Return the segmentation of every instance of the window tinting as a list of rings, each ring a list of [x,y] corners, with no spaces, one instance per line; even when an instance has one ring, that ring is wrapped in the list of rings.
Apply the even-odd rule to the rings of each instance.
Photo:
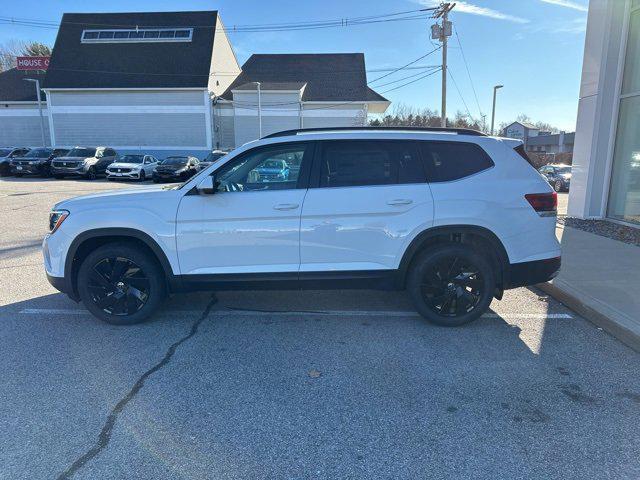
[[[376,141],[355,141],[323,141],[320,158],[320,187],[342,187],[376,185],[384,185],[402,183],[420,183],[426,181],[425,171],[419,161],[417,153],[413,142],[398,141],[394,142]]]
[[[147,28],[143,29],[125,29],[85,30],[83,31],[81,39],[83,43],[97,43],[136,42],[190,42],[192,39],[193,28],[187,28],[177,29],[173,28]]]
[[[97,39],[99,35],[99,32],[95,31],[90,32],[86,31],[85,33],[84,31],[84,39]]]
[[[150,30],[144,32],[144,38],[159,38],[160,32],[158,31]]]
[[[220,184],[220,190],[226,192],[276,190],[293,189],[298,188],[301,166],[306,153],[310,148],[308,144],[302,143],[295,143],[254,149],[227,163],[216,171],[216,179]]]
[[[161,31],[159,37],[160,38],[174,38],[175,36],[175,31]]]
[[[188,38],[190,35],[190,31],[188,30],[176,30],[175,33],[175,38]]]
[[[144,31],[130,31],[129,33],[129,37],[130,39],[134,39],[143,38],[144,36]]]
[[[110,31],[103,31],[99,33],[99,38],[102,39],[110,39],[114,38],[114,33],[116,32]]]
[[[421,142],[421,148],[423,160],[431,182],[441,182],[457,180],[477,173],[492,167],[494,163],[482,148],[477,145],[471,143],[455,142]]]
[[[114,34],[113,38],[118,39],[124,39],[129,38],[129,31],[116,31],[118,32],[114,32]]]

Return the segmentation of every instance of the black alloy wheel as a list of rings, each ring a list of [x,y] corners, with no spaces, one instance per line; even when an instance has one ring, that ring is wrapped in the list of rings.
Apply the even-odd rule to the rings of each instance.
[[[149,297],[150,283],[141,267],[129,259],[121,257],[111,257],[102,260],[94,265],[89,275],[89,282],[87,286],[91,293],[92,301],[108,315],[126,316],[132,315],[144,307]]]
[[[139,180],[141,181],[145,181],[146,179],[146,174],[144,170],[141,170],[139,176]]]
[[[425,252],[418,258],[409,275],[408,288],[419,311],[428,321],[445,326],[457,326],[473,321],[486,312],[492,299],[495,286],[495,275],[489,262],[480,254],[464,246],[451,245]]]
[[[139,323],[147,319],[159,306],[166,293],[166,281],[162,270],[154,256],[139,247],[128,243],[111,243],[98,248],[90,253],[84,260],[80,266],[77,279],[78,292],[83,303],[90,312],[100,319],[111,324],[124,325]]]
[[[96,170],[94,166],[91,166],[88,170],[86,174],[86,178],[89,180],[94,180],[98,177],[97,176]]]

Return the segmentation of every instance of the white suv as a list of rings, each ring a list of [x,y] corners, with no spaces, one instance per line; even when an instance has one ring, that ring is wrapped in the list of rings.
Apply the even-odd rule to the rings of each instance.
[[[453,326],[471,322],[487,310],[493,297],[500,299],[504,289],[544,282],[556,275],[560,267],[560,249],[555,234],[557,194],[527,161],[521,142],[460,129],[334,129],[295,130],[274,134],[238,148],[182,184],[88,195],[58,203],[50,216],[50,231],[43,243],[45,267],[50,284],[86,306],[96,317],[114,324],[136,324],[153,314],[168,293],[207,289],[348,288],[407,289],[423,317],[439,325]]]

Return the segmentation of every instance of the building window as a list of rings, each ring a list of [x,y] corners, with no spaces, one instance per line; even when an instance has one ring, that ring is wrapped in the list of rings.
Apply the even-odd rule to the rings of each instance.
[[[109,43],[166,42],[192,42],[193,28],[170,28],[160,29],[156,28],[152,29],[146,29],[116,29],[94,30],[83,30],[81,38],[81,43]]]
[[[620,103],[610,187],[607,208],[607,215],[611,218],[628,222],[640,224],[640,10],[634,9],[631,13],[629,27],[625,65]]]

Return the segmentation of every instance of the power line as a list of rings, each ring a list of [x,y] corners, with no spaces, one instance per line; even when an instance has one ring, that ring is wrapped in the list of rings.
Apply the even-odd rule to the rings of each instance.
[[[468,116],[471,121],[474,121],[466,102],[459,88],[457,83],[454,78],[450,68],[449,69],[448,67],[447,72],[451,78],[458,93],[462,101],[467,112]]]
[[[416,79],[401,85],[385,91],[381,92],[381,94],[385,94],[398,89],[403,88],[403,87],[416,82],[423,79],[433,75],[437,73],[443,69],[440,68],[436,69],[436,70]]]
[[[427,18],[427,12],[431,9],[418,9],[371,16],[346,18],[322,21],[308,21],[277,24],[258,24],[236,25],[220,28],[227,33],[254,32],[252,33],[265,32],[292,31],[326,28],[347,27],[358,25],[415,20]],[[126,28],[143,28],[147,29],[160,28],[191,28],[195,29],[204,28],[217,29],[216,25],[183,25],[179,26],[173,25],[164,26],[152,25],[120,24],[62,21],[58,22],[44,20],[15,17],[0,16],[0,24],[16,25],[37,28],[46,28],[51,29],[58,28],[64,24],[95,27]]]
[[[476,90],[474,84],[466,58],[461,42],[457,29],[454,25],[454,30],[460,49],[465,66],[471,85],[476,102],[479,112],[481,118],[484,116],[481,109]]]
[[[378,81],[406,68],[414,64],[432,54],[442,47],[438,46],[426,54],[402,66],[395,69],[388,73],[368,82],[370,84]]]
[[[427,69],[423,69],[423,70],[413,74],[394,80],[381,84],[376,85],[376,88],[381,88],[401,81],[421,75],[425,73],[426,73]],[[429,67],[429,70],[434,69],[439,69],[442,67],[438,66],[432,66],[434,67]]]

